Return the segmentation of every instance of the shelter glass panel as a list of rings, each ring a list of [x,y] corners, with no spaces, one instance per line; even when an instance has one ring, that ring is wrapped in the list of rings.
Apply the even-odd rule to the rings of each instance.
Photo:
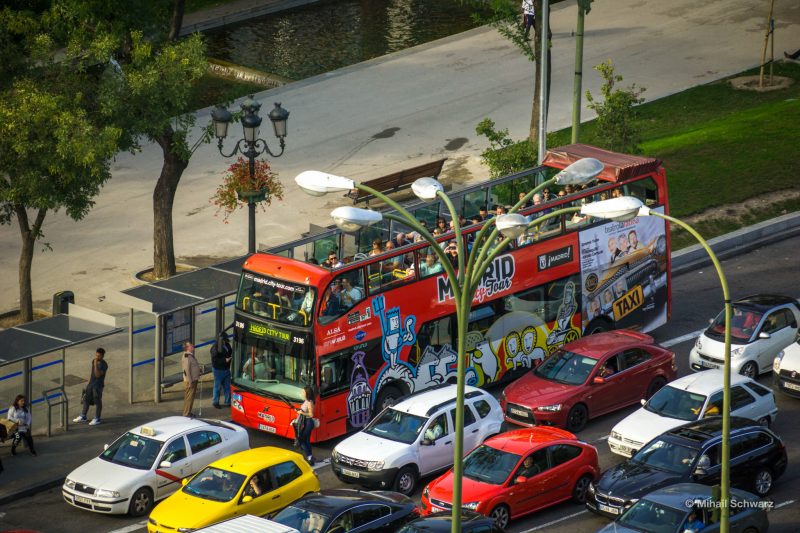
[[[31,413],[35,424],[34,431],[38,432],[46,428],[47,410],[47,405],[43,397],[43,391],[62,385],[62,371],[64,362],[61,350],[31,358],[31,385],[29,402],[32,406]],[[54,409],[52,415],[53,427],[59,426],[60,409]],[[61,395],[57,392],[50,392],[51,395]]]
[[[196,349],[195,354],[200,364],[210,364],[211,360],[210,351],[210,346],[216,341],[217,327],[217,322],[216,301],[212,301],[194,307],[195,317],[195,343]]]
[[[134,310],[133,318],[132,343],[131,347],[132,361],[132,388],[134,401],[152,400],[154,394],[153,385],[154,380],[155,344],[155,316],[149,313]]]
[[[16,395],[21,393],[25,390],[23,374],[23,361],[0,365],[0,416],[5,417],[8,409]]]

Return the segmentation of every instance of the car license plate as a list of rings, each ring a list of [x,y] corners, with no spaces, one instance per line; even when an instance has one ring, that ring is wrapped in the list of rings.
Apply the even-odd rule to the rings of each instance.
[[[625,453],[629,453],[631,452],[631,448],[624,446],[612,443],[611,442],[610,447],[614,450],[616,450]]]
[[[444,511],[444,509],[443,508],[432,505],[431,506],[431,512],[435,512]]]
[[[710,368],[714,369],[719,368],[719,365],[709,362],[705,361],[701,361],[701,366],[706,368]]]
[[[783,383],[784,387],[791,390],[800,391],[800,385],[799,385],[785,381]]]
[[[620,510],[614,507],[613,507],[598,503],[598,509],[601,511],[612,514],[616,515],[620,513]]]
[[[276,429],[275,427],[263,424],[259,424],[257,429],[264,431],[275,434],[276,433]]]
[[[359,478],[361,474],[357,471],[350,470],[342,467],[341,472],[342,474],[351,477],[355,478]]]
[[[92,503],[91,499],[89,498],[78,496],[73,496],[75,502],[91,505]]]
[[[527,418],[529,414],[525,411],[513,408],[509,408],[510,412],[515,415]]]

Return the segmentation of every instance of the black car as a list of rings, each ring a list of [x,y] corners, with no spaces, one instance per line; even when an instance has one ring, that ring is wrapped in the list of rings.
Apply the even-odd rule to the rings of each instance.
[[[451,531],[452,517],[451,511],[440,511],[412,521],[407,524],[398,530],[397,533],[448,533]],[[493,519],[476,512],[462,509],[461,514],[461,533],[504,533],[503,529],[496,526]]]
[[[303,532],[320,533],[345,533],[382,532],[393,531],[419,516],[417,505],[409,498],[399,493],[384,491],[366,492],[354,489],[332,489],[306,495],[285,508],[272,518],[273,521],[296,529]]]
[[[585,506],[591,511],[614,519],[648,492],[677,483],[690,482],[712,485],[720,482],[720,456],[722,421],[721,417],[713,417],[674,428],[655,438],[641,448],[631,459],[604,472],[598,481],[590,485]],[[771,431],[747,419],[732,416],[730,438],[730,472],[732,485],[752,491],[761,498],[771,490],[774,480],[783,474],[787,465],[787,454],[782,440]]]

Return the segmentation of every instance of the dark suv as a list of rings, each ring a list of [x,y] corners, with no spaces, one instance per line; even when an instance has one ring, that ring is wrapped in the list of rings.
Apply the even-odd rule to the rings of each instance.
[[[450,533],[452,523],[451,521],[452,515],[451,511],[439,511],[417,519],[410,522],[397,531],[397,533]],[[473,511],[462,509],[461,514],[461,533],[504,533],[504,530],[495,525],[494,519],[485,516]]]
[[[596,483],[590,485],[586,505],[589,510],[615,519],[646,493],[676,483],[693,482],[709,485],[717,484],[720,480],[720,456],[722,421],[721,417],[713,417],[674,428],[655,438],[645,445],[630,459],[605,472]],[[761,497],[765,496],[771,489],[775,480],[785,472],[787,464],[787,455],[783,442],[776,434],[748,419],[732,417],[730,437],[730,463],[731,485],[749,490]]]

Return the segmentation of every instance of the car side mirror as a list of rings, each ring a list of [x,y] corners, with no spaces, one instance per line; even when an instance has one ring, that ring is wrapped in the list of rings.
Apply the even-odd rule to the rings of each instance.
[[[170,468],[172,467],[172,463],[169,461],[165,460],[161,462],[159,466],[162,468]]]
[[[759,333],[758,338],[761,339],[770,339],[771,337],[770,333],[762,331],[762,332]]]
[[[109,445],[108,444],[104,444],[105,445],[103,447],[104,451],[108,449],[109,447]]]
[[[183,478],[181,481],[181,485],[184,486],[186,486],[188,484],[189,480],[188,476],[187,478]]]
[[[528,481],[528,478],[524,476],[518,476],[515,480],[515,484],[520,484],[524,483]]]
[[[713,318],[708,320],[709,324],[713,324],[714,323],[714,319]]]
[[[253,497],[249,495],[247,495],[242,498],[241,503],[248,503],[252,501],[253,499]]]
[[[606,383],[606,379],[603,377],[599,376],[595,376],[592,381],[593,384],[602,384]]]
[[[434,444],[434,443],[432,440],[428,439],[423,439],[420,444],[423,446],[430,446]]]
[[[640,403],[643,407],[647,402],[647,400],[643,398],[643,399],[640,400]]]

